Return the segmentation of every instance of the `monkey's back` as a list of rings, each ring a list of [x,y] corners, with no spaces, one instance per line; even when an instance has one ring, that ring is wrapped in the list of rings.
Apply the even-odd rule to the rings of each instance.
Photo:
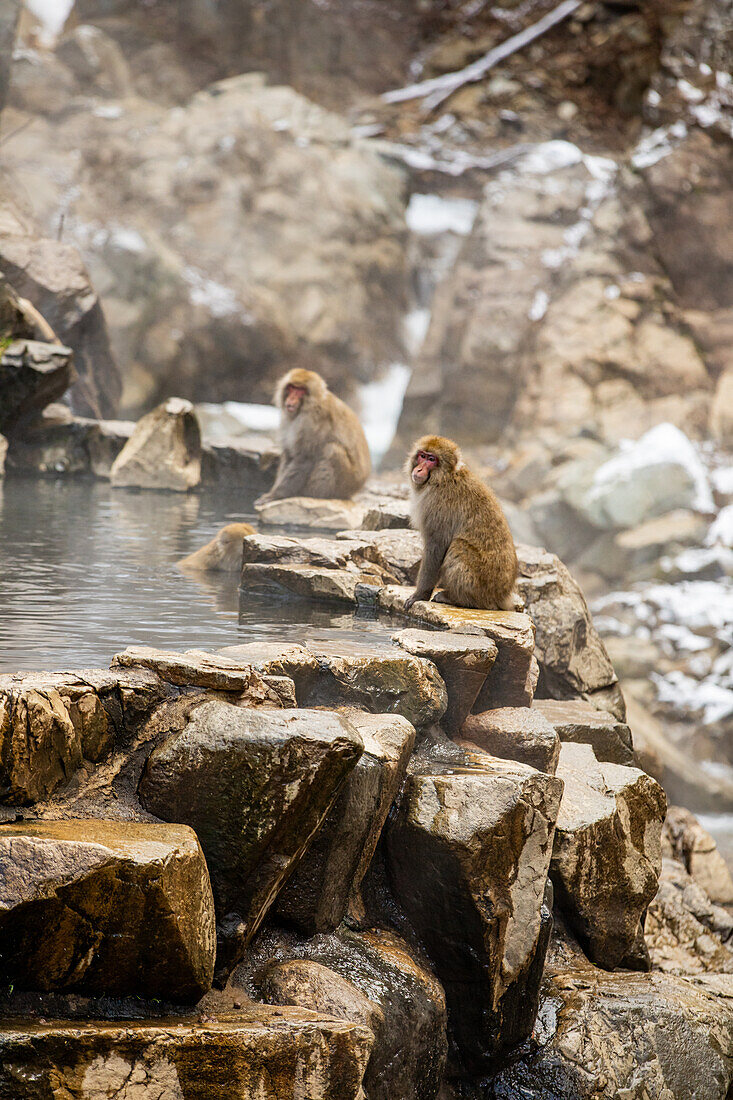
[[[456,520],[453,537],[462,541],[480,556],[497,587],[508,592],[512,589],[519,571],[514,541],[507,521],[498,499],[492,490],[465,467],[456,471],[454,483]]]

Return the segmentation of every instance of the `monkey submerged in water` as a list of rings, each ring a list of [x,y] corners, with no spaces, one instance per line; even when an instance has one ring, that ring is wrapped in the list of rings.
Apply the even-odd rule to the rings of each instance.
[[[495,494],[465,467],[458,448],[452,441],[438,436],[424,436],[415,445],[406,467],[410,482],[412,524],[421,531],[423,542],[423,554],[415,592],[405,603],[406,610],[419,600],[429,599],[439,579],[444,591],[434,599],[461,607],[496,610],[515,610],[517,600],[513,591],[518,571],[516,549],[505,517]]]
[[[257,500],[257,504],[297,495],[325,498],[349,498],[364,484],[371,470],[370,454],[363,430],[354,412],[330,391],[321,376],[314,371],[295,369],[287,373],[278,384],[275,401],[281,411],[280,429],[282,452],[275,482],[272,488]]]
[[[242,569],[243,547],[243,539],[255,533],[255,529],[247,523],[234,523],[224,526],[209,543],[175,564],[184,571],[203,572],[238,572]]]

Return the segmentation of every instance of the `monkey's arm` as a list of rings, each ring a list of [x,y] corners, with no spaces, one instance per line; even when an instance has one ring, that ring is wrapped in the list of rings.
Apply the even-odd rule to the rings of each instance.
[[[404,602],[406,611],[417,601],[429,599],[438,580],[441,568],[447,549],[447,545],[434,539],[430,540],[425,539],[425,547],[419,571],[415,593]]]
[[[292,496],[300,495],[307,484],[313,462],[304,461],[284,451],[280,458],[277,476],[271,489],[257,499],[256,503],[265,503],[272,500],[281,499]]]

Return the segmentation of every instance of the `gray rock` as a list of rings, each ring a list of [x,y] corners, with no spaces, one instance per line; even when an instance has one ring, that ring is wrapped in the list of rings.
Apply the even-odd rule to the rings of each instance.
[[[4,106],[8,88],[14,43],[18,19],[21,7],[21,0],[11,0],[3,8],[0,18],[0,112]]]
[[[537,711],[553,726],[562,742],[574,742],[586,744],[592,747],[597,760],[632,766],[634,760],[632,737],[629,726],[617,720],[612,714],[603,711],[583,700],[551,700],[537,699],[534,705]]]
[[[540,667],[540,680],[537,693],[539,697],[565,699],[581,696],[612,712],[622,723],[625,718],[623,699],[617,684],[617,678],[600,637],[594,627],[590,613],[580,588],[557,557],[537,548],[519,546],[518,551],[520,575],[516,586],[524,600],[536,630],[536,654]]]
[[[659,784],[644,772],[614,764],[597,761],[589,745],[565,743],[561,748],[557,774],[565,786],[556,828],[551,873],[559,904],[590,958],[609,970],[628,961],[637,940],[642,915],[656,892],[661,864],[661,827],[666,811],[666,798]]]
[[[49,404],[64,395],[75,377],[71,349],[59,344],[51,344],[33,340],[18,340],[5,347],[0,358],[0,430],[11,436],[24,422],[34,418]]]
[[[256,505],[256,510],[261,523],[265,525],[310,527],[325,530],[337,531],[348,528],[355,529],[361,527],[364,516],[364,505],[352,500],[320,499],[309,497],[289,497]]]
[[[279,458],[279,450],[272,444],[258,445],[246,439],[233,439],[226,442],[205,444],[202,450],[202,468],[201,479],[203,485],[220,485],[225,486],[235,484],[242,487],[242,491],[254,494],[259,493],[270,488],[274,480]]]
[[[20,295],[30,300],[61,341],[72,349],[77,377],[70,391],[71,408],[76,413],[101,419],[116,415],[122,390],[122,383],[110,342],[105,318],[99,298],[91,283],[89,274],[79,253],[73,245],[36,236],[0,234],[0,269]]]
[[[282,598],[289,597],[356,605],[356,587],[362,579],[361,573],[357,570],[287,564],[246,563],[242,570],[240,586],[244,599],[248,593],[275,596]]]
[[[445,996],[439,982],[401,939],[389,931],[377,930],[359,934],[344,929],[332,936],[319,936],[307,942],[272,950],[275,958],[258,973],[259,994],[270,1004],[296,1005],[368,1027],[374,1034],[374,1045],[363,1083],[367,1100],[428,1100],[436,1095],[443,1073],[447,1049]]]
[[[499,708],[468,716],[460,731],[461,743],[470,742],[492,755],[504,759],[514,760],[551,774],[555,774],[560,750],[560,740],[553,727],[537,708],[536,703],[533,708]]]
[[[252,667],[249,663],[230,658],[223,654],[210,654],[202,651],[192,650],[183,653],[133,646],[114,656],[111,663],[112,670],[125,669],[150,669],[162,680],[182,688],[201,688],[230,693],[237,696],[237,701],[248,706],[280,706],[280,684],[274,684]]]
[[[113,486],[188,491],[199,484],[201,476],[201,442],[199,426],[192,404],[179,398],[170,398],[139,421],[132,435],[112,465],[110,479]]]
[[[19,987],[52,991],[71,989],[111,995],[134,995],[193,1002],[210,988],[214,967],[215,940],[213,900],[205,861],[194,831],[180,825],[138,824],[92,820],[69,820],[0,825],[0,876],[4,884],[0,901],[0,947],[6,979]]]
[[[309,936],[334,929],[341,923],[351,898],[358,894],[359,887],[372,859],[391,805],[400,788],[415,738],[414,726],[398,715],[369,714],[353,709],[339,711],[358,732],[364,744],[364,751],[296,869],[279,894],[276,904],[276,913]]]
[[[369,532],[360,530],[356,532],[339,532],[337,538],[369,543],[381,557],[385,565],[394,572],[399,584],[415,584],[422,555],[422,540],[419,532],[408,530],[389,530]]]
[[[135,429],[134,423],[122,421],[102,421],[73,416],[65,406],[54,404],[46,409],[40,418],[34,420],[24,428],[23,433],[15,437],[8,459],[11,469],[24,473],[50,475],[95,476],[108,480],[113,462]]]
[[[346,720],[330,713],[300,710],[247,710],[223,702],[205,701],[191,709],[186,727],[163,742],[149,757],[138,789],[142,806],[165,820],[185,822],[196,829],[206,856],[216,900],[219,937],[216,972],[225,979],[258,928],[276,896],[306,848],[362,752],[362,740]]]
[[[464,1072],[477,1073],[497,1068],[505,1053],[528,1036],[534,1021],[548,929],[542,910],[554,828],[562,787],[557,779],[517,763],[497,760],[478,750],[446,765],[436,764],[409,774],[396,812],[387,829],[387,870],[392,889],[428,953],[445,988],[451,1032],[458,1061]]]
[[[444,729],[449,733],[457,732],[470,712],[483,685],[497,657],[498,649],[494,641],[475,635],[464,635],[443,631],[424,631],[411,629],[398,632],[392,638],[401,648],[416,656],[427,658],[435,664],[445,684],[448,697],[448,707],[442,721]]]
[[[386,529],[409,529],[411,521],[409,506],[407,500],[400,500],[388,499],[368,508],[364,517],[362,526],[365,530],[374,531],[380,531]]]
[[[245,1011],[223,1013],[219,1019],[182,1018],[158,1021],[121,1021],[87,1022],[57,1020],[23,1025],[0,1023],[0,1092],[19,1100],[39,1100],[60,1087],[84,1100],[114,1095],[131,1097],[148,1095],[173,1100],[197,1094],[210,1100],[231,1100],[233,1088],[239,1096],[270,1100],[299,1095],[305,1100],[362,1100],[361,1084],[373,1041],[371,1033],[363,1027],[293,1009],[251,1005]]]

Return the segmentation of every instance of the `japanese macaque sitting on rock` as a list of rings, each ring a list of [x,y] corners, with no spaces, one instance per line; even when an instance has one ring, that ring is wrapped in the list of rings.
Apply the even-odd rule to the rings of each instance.
[[[410,480],[411,513],[413,525],[422,533],[423,553],[415,592],[405,603],[406,610],[417,601],[430,599],[434,588],[439,582],[443,589],[433,599],[460,607],[496,610],[514,610],[520,601],[513,591],[518,571],[516,551],[509,526],[496,496],[466,466],[456,445],[450,440],[436,436],[424,436],[415,445],[405,468]]]
[[[279,381],[275,401],[281,411],[280,431],[282,452],[275,482],[271,490],[260,497],[255,503],[260,504],[297,495],[321,498],[349,498],[363,486],[371,470],[370,454],[363,430],[354,412],[329,390],[324,380],[316,372],[294,368]]]
[[[185,571],[200,572],[218,571],[223,572],[239,572],[242,566],[243,550],[242,544],[245,537],[254,534],[255,530],[250,524],[242,522],[229,524],[222,528],[212,540],[203,547],[176,563],[177,567]]]

